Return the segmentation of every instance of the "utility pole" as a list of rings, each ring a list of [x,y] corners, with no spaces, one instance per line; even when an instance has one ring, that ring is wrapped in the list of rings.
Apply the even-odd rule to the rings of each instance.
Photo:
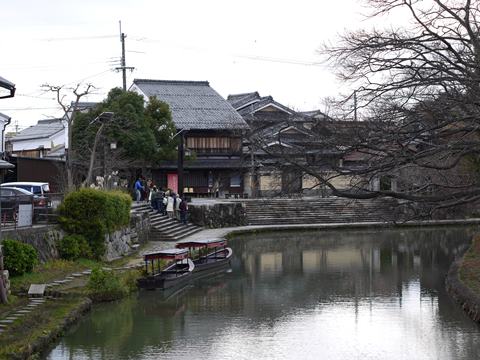
[[[125,50],[125,42],[126,34],[122,32],[121,25],[121,21],[119,21],[120,31],[120,38],[122,49],[122,54],[121,58],[120,67],[117,67],[116,70],[120,70],[122,71],[123,85],[123,90],[126,91],[126,71],[127,69],[133,71],[135,67],[127,67],[126,65]]]

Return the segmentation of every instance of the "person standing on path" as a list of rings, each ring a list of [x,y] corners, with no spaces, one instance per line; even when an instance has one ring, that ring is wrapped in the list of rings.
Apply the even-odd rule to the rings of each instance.
[[[158,191],[156,186],[154,185],[153,185],[150,190],[149,196],[149,200],[151,208],[154,210],[158,210],[157,203]]]
[[[137,202],[140,202],[142,198],[142,193],[144,190],[144,188],[142,184],[142,176],[141,176],[137,178],[137,179],[134,186],[136,199]]]
[[[180,221],[185,225],[187,225],[187,218],[188,206],[184,196],[179,204],[180,217]]]
[[[167,197],[167,204],[166,209],[168,217],[172,219],[174,218],[174,198],[173,198],[170,193]]]
[[[175,219],[179,221],[181,220],[180,215],[180,204],[182,203],[182,199],[177,195],[175,199]]]

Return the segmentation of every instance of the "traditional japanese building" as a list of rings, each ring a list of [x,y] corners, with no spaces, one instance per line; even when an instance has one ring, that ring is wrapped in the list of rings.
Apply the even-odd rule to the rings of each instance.
[[[244,147],[248,169],[245,173],[244,181],[247,192],[254,196],[280,196],[292,194],[306,194],[325,193],[325,190],[317,180],[308,174],[308,169],[315,168],[316,172],[328,173],[341,166],[344,154],[335,138],[332,129],[339,128],[339,124],[320,111],[298,112],[277,102],[270,96],[260,96],[258,92],[229,95],[227,99],[231,104],[250,126],[250,130],[245,138]],[[345,182],[350,180],[345,177],[339,176],[334,179],[339,188],[346,186]]]
[[[183,163],[183,192],[196,196],[212,194],[223,196],[227,194],[243,194],[244,190],[243,176],[245,169],[242,159],[242,140],[248,128],[247,123],[226,100],[221,97],[206,81],[179,81],[165,80],[135,79],[129,90],[134,91],[144,96],[146,100],[152,96],[169,104],[172,114],[172,118],[185,149],[185,159]],[[151,170],[154,182],[162,186],[178,191],[179,177],[179,161],[161,162]]]

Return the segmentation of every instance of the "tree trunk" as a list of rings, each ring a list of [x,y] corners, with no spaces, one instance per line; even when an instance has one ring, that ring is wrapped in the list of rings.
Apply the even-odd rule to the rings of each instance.
[[[3,254],[2,247],[0,244],[0,302],[3,304],[7,304],[8,302],[7,294],[6,283],[3,272],[4,271],[3,260]]]
[[[90,158],[89,167],[88,171],[87,176],[83,184],[85,186],[89,186],[92,182],[93,169],[95,160],[96,150],[104,125],[104,123],[103,122],[97,131],[94,142]]]

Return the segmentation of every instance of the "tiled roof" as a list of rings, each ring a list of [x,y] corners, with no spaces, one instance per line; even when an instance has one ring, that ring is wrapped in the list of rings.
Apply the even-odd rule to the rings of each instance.
[[[330,119],[329,117],[319,110],[314,110],[310,111],[304,111],[299,113],[305,116],[310,117],[321,120],[326,120]]]
[[[0,120],[5,121],[9,120],[10,118],[10,117],[2,113],[0,113]]]
[[[9,88],[13,88],[16,86],[13,83],[4,78],[0,76],[0,83],[4,86]]]
[[[45,156],[45,157],[49,157],[60,158],[65,156],[66,155],[65,148],[65,144],[60,144],[56,146],[49,151],[48,152]]]
[[[168,103],[172,112],[172,117],[176,127],[180,129],[215,130],[216,129],[224,130],[239,129],[246,129],[249,127],[244,120],[225,99],[222,98],[215,90],[210,87],[208,82],[204,81],[179,81],[136,79],[132,82],[136,86],[148,97],[153,96],[162,101]]]
[[[4,160],[0,160],[0,169],[8,169],[13,168],[16,166]]]
[[[82,111],[83,111],[95,108],[99,103],[97,102],[78,102],[77,106],[77,110]],[[73,105],[76,103],[72,101],[71,103],[71,107],[75,106]]]
[[[227,101],[237,110],[252,102],[253,101],[257,101],[261,98],[258,92],[252,92],[250,93],[235,94],[227,96]]]
[[[236,94],[230,95],[226,98],[234,108],[243,116],[253,114],[259,110],[270,105],[272,105],[280,110],[290,114],[294,114],[294,111],[283,105],[273,100],[273,96],[267,96],[261,97],[258,92],[251,92],[253,93]]]
[[[48,119],[44,120],[39,120],[37,124],[29,127],[21,131],[10,139],[12,142],[32,139],[43,138],[47,138],[55,134],[64,129],[64,125],[62,119]]]

